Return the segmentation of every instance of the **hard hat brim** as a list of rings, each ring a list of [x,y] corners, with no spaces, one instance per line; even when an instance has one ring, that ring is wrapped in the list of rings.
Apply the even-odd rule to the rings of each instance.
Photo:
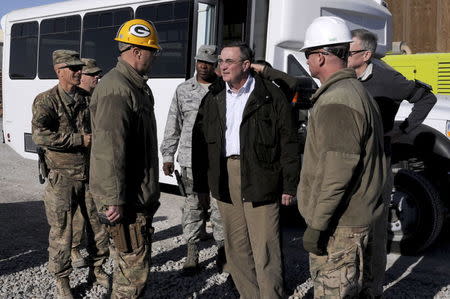
[[[334,43],[320,44],[312,45],[308,45],[303,47],[298,51],[303,52],[306,50],[313,48],[319,48],[329,46],[344,44],[348,43],[352,43],[354,41],[352,40],[348,40],[346,41],[341,41]]]

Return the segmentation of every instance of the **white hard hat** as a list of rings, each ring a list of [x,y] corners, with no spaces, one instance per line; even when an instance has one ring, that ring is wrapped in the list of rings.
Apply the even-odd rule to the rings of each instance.
[[[350,31],[344,20],[340,18],[331,16],[322,16],[314,19],[310,26],[306,30],[304,46],[299,51],[304,51],[310,48],[333,45],[352,42],[352,39]]]

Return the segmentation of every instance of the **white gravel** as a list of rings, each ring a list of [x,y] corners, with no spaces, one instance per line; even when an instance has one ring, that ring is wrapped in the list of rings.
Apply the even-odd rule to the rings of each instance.
[[[54,286],[54,279],[47,270],[48,225],[46,221],[43,203],[41,200],[44,186],[39,184],[36,177],[36,162],[22,159],[7,146],[0,143],[0,298],[53,298]],[[180,271],[185,257],[185,247],[182,240],[180,223],[182,198],[174,195],[163,193],[161,199],[161,206],[156,215],[153,224],[155,230],[150,278],[144,298],[239,298],[227,274],[218,274],[215,269],[215,261],[216,248],[213,239],[201,242],[200,255],[201,270],[197,275],[189,277],[183,276]],[[447,229],[442,235],[437,245],[429,250],[422,256],[404,257],[393,254],[388,255],[388,268],[386,273],[385,294],[386,298],[450,298],[450,239],[443,237],[448,235],[448,224]],[[284,225],[283,230],[283,245],[286,289],[291,298],[312,298],[312,286],[308,270],[308,256],[301,246],[301,238],[304,228],[297,225]],[[107,291],[100,286],[87,285],[87,268],[74,270],[71,276],[71,285],[77,298],[101,298]],[[113,263],[109,259],[105,268],[111,274]],[[289,212],[285,217],[296,217]]]

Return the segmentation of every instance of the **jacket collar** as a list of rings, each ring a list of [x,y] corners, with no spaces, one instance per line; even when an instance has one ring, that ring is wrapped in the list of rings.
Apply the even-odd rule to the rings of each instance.
[[[311,100],[314,104],[322,94],[331,86],[337,82],[344,79],[355,78],[356,80],[356,74],[354,70],[354,69],[349,68],[345,68],[345,69],[340,70],[335,73],[329,77],[327,81],[323,83],[320,87],[313,95],[311,99]]]
[[[255,82],[255,86],[250,96],[244,109],[243,116],[243,120],[250,114],[254,111],[258,109],[263,103],[267,101],[271,101],[272,99],[262,79],[259,75],[255,75],[254,78]],[[211,91],[215,95],[216,101],[217,106],[220,118],[223,125],[226,123],[226,88],[224,83],[221,90]]]
[[[143,76],[138,73],[137,72],[134,68],[120,57],[119,56],[117,66],[116,64],[116,69],[126,77],[132,84],[141,89],[147,86],[146,82],[147,82],[148,78],[147,76]]]
[[[58,83],[57,87],[57,91],[61,99],[66,106],[73,106],[75,103],[76,92],[75,90],[74,97],[71,97]]]
[[[373,63],[370,62],[367,66],[364,72],[358,78],[358,80],[362,81],[366,81],[367,80],[371,77],[372,77],[373,69]]]

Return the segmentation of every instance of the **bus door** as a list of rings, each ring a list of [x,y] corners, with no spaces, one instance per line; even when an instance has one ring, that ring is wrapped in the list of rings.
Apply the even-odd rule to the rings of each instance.
[[[192,43],[191,48],[192,50],[191,77],[194,73],[195,64],[193,58],[199,47],[204,44],[215,44],[220,48],[225,44],[232,41],[240,41],[248,43],[251,47],[255,47],[254,39],[256,26],[252,26],[252,3],[257,1],[247,0],[194,0],[194,7]],[[258,5],[263,2],[267,2],[267,0],[262,1],[258,1]],[[265,31],[265,25],[261,26]],[[259,48],[264,49],[264,45]]]

